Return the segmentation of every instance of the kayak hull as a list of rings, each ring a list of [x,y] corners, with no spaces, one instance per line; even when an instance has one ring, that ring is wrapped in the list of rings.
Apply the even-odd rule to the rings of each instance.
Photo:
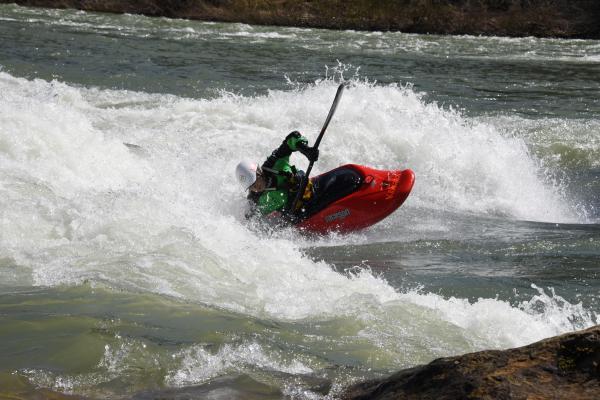
[[[353,192],[333,202],[295,225],[300,229],[310,233],[324,234],[332,232],[348,233],[366,228],[384,219],[401,206],[409,195],[414,185],[415,175],[411,169],[401,170],[379,170],[355,164],[348,164],[322,175],[334,173],[338,170],[343,169],[355,171],[360,178],[358,186]],[[321,175],[310,179],[314,182],[319,180]]]

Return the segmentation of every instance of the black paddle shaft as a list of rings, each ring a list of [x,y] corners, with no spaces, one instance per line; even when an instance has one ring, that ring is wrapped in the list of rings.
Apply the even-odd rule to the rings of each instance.
[[[313,148],[317,149],[332,118],[334,114],[345,87],[345,83],[341,83],[338,88],[333,102],[328,115],[323,126],[319,135],[313,146]],[[291,209],[292,213],[294,213],[296,209],[298,203],[302,197],[306,188],[308,184],[309,176],[313,166],[314,162],[310,161],[309,165],[303,178],[300,185]]]

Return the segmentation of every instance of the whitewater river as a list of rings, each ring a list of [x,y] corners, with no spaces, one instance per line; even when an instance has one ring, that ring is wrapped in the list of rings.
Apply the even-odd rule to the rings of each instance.
[[[167,398],[181,396],[221,399],[335,398],[346,385],[447,356],[484,349],[513,347],[597,324],[600,318],[600,41],[456,37],[265,27],[39,9],[0,5],[0,395],[42,395],[48,390],[94,398]],[[244,220],[244,195],[233,178],[235,165],[244,157],[261,162],[291,130],[298,129],[314,142],[341,80],[350,82],[322,144],[315,174],[349,162],[381,168],[412,168],[417,176],[413,193],[399,210],[377,226],[349,236],[306,237],[293,230],[266,232]],[[307,160],[294,154],[292,161],[304,169]]]

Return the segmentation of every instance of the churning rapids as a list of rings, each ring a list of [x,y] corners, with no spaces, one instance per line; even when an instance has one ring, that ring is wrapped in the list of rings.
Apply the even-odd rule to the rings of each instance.
[[[96,398],[148,398],[181,394],[226,398],[334,398],[345,385],[445,356],[487,348],[513,347],[598,323],[600,276],[600,42],[407,35],[262,27],[0,6],[0,371],[0,395],[50,390]],[[349,162],[384,168],[412,168],[418,177],[412,194],[399,210],[371,229],[345,236],[307,237],[291,229],[266,232],[243,218],[245,199],[232,174],[240,158],[263,159],[295,128],[314,141],[341,79],[350,83],[322,143],[316,174]],[[305,159],[293,156],[296,163],[304,168]]]

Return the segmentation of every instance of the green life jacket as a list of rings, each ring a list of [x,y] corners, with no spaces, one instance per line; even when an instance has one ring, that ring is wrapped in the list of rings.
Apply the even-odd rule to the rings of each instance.
[[[289,206],[288,202],[294,198],[289,195],[290,188],[291,190],[296,183],[292,181],[297,169],[288,162],[292,152],[299,150],[299,146],[306,146],[308,142],[299,132],[295,131],[288,135],[279,147],[270,155],[262,166],[263,172],[269,178],[270,183],[266,190],[259,197],[257,203],[257,208],[263,215],[267,215],[275,211],[282,211]]]

